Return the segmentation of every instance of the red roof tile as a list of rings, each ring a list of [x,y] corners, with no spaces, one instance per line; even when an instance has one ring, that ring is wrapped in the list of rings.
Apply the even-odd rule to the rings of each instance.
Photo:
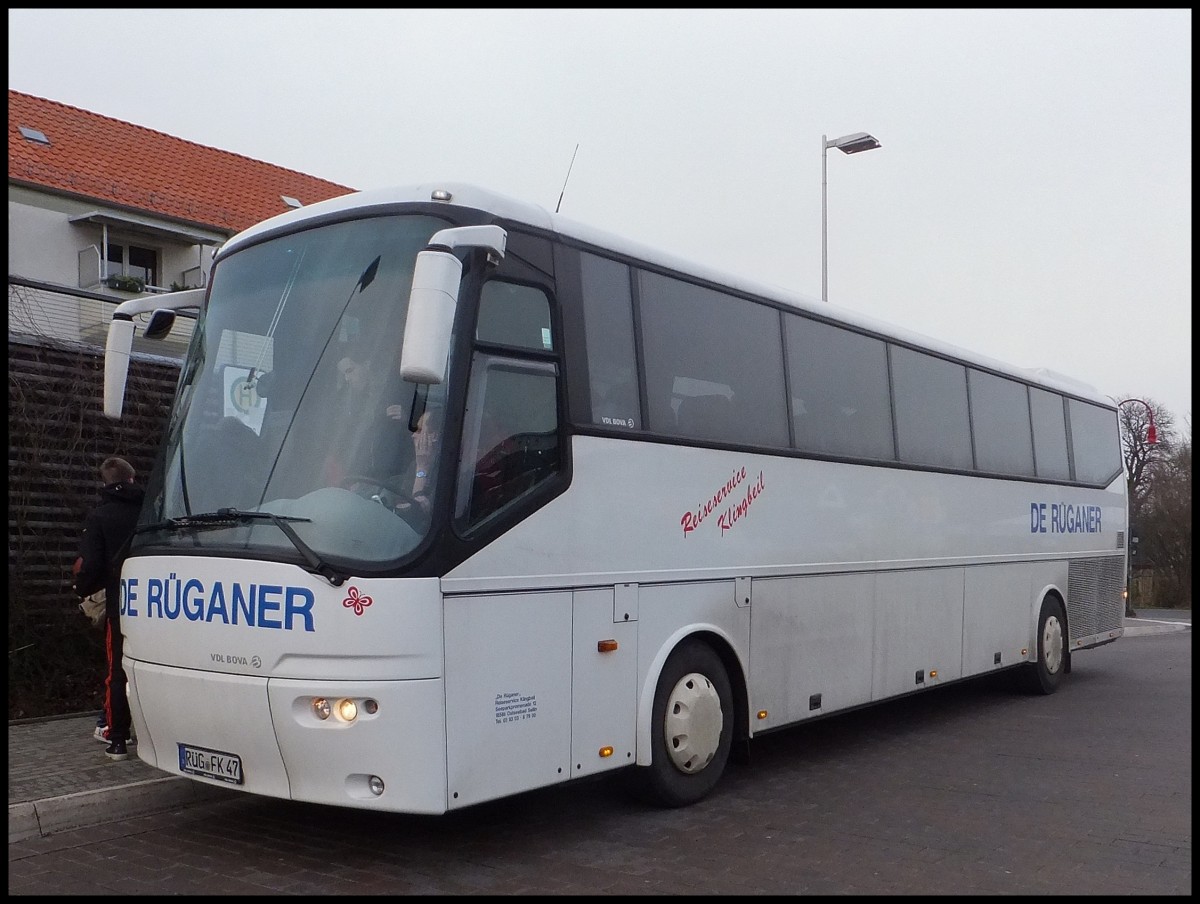
[[[142,212],[232,234],[289,209],[280,196],[287,195],[306,205],[352,192],[352,188],[228,152],[187,141],[157,131],[9,89],[9,183],[67,193],[133,212]],[[49,145],[23,137],[20,127],[38,130],[50,141]]]

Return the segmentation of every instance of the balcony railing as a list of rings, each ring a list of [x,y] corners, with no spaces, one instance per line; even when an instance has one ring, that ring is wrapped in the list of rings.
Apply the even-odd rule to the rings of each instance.
[[[125,298],[107,296],[70,287],[60,286],[9,276],[8,313],[9,335],[40,339],[56,342],[78,343],[103,349],[106,344],[108,326],[114,309]],[[136,330],[132,352],[182,360],[189,344],[195,323],[194,314],[180,311],[169,336],[159,340],[146,340],[141,329]],[[135,316],[135,322],[144,328],[151,315],[145,314]]]

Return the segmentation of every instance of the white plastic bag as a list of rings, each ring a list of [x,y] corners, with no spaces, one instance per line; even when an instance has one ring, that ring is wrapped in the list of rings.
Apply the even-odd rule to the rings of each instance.
[[[106,611],[106,592],[102,589],[82,600],[78,605],[79,611],[89,619],[94,627],[101,627],[105,621]]]

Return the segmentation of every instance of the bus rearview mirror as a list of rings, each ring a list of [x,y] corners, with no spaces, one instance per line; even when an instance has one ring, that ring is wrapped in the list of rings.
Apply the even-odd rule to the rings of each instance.
[[[158,340],[167,337],[176,319],[175,311],[164,309],[158,309],[153,312],[143,334],[146,339]]]
[[[439,384],[445,379],[454,317],[462,274],[462,263],[453,252],[455,248],[481,248],[487,250],[489,262],[496,263],[504,257],[507,234],[501,227],[492,225],[449,228],[435,233],[424,250],[416,258],[401,353],[400,370],[402,379],[419,384]]]
[[[444,379],[449,351],[452,328],[463,264],[448,250],[426,248],[417,255],[401,353],[401,379],[420,384],[438,384]]]
[[[104,362],[105,370],[103,412],[105,416],[111,419],[119,419],[122,414],[125,389],[134,332],[134,324],[131,317],[122,318],[114,317],[110,325],[107,337]]]

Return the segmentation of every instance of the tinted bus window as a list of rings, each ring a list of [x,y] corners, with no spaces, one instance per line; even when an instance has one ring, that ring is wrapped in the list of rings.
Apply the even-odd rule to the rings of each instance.
[[[587,350],[592,422],[599,425],[635,429],[641,426],[636,367],[629,269],[627,265],[583,252],[581,260],[584,325]]]
[[[786,314],[784,320],[789,379],[789,396],[795,428],[795,447],[800,450],[874,459],[895,460],[885,342],[844,329]]]
[[[539,289],[493,279],[485,284],[481,294],[476,337],[479,341],[523,348],[549,351],[553,349],[549,302],[544,292]]]
[[[1107,484],[1122,471],[1122,465],[1118,422],[1114,411],[1074,399],[1068,399],[1071,434],[1071,444],[1075,468],[1075,479],[1080,482],[1094,484]]]
[[[1047,390],[1030,387],[1030,397],[1037,477],[1066,480],[1070,478],[1070,468],[1067,450],[1065,422],[1062,397]]]
[[[779,317],[776,309],[677,280],[641,271],[639,278],[641,324],[646,372],[649,428],[665,433],[734,444],[756,444],[787,448],[788,440]]]
[[[965,366],[893,345],[891,357],[899,459],[906,462],[960,469],[972,469],[971,441],[969,429]]]
[[[1027,389],[1023,383],[969,368],[968,379],[971,407],[971,419],[975,442],[976,463],[979,470],[1024,476],[1034,476],[1033,449]]]
[[[560,459],[557,435],[556,372],[554,365],[477,353],[473,357],[464,430],[463,448],[459,465],[456,516],[470,527],[540,485],[558,471]]]

